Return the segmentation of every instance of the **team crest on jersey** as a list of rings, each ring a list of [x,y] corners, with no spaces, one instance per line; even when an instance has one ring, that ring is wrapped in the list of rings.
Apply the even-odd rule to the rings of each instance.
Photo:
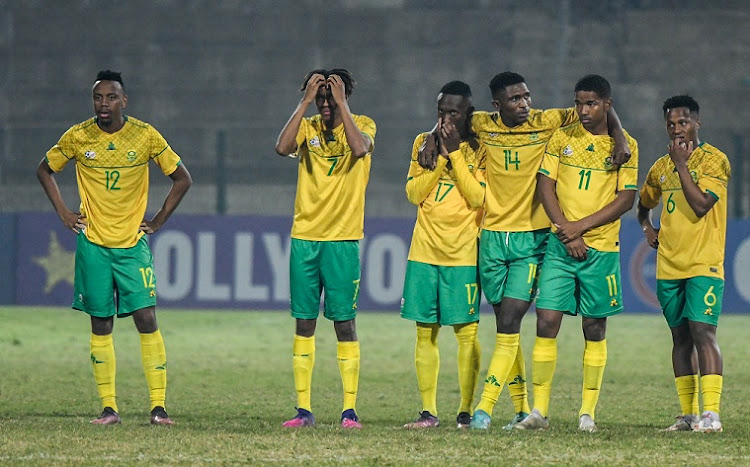
[[[320,140],[318,136],[316,136],[311,139],[308,141],[309,146],[314,147],[320,147]]]
[[[565,156],[570,156],[573,154],[573,150],[571,146],[569,145],[565,147],[562,153]]]
[[[610,169],[614,166],[612,164],[612,160],[611,156],[608,156],[604,161],[604,165],[605,169]]]
[[[128,151],[127,154],[127,159],[130,163],[131,162],[135,161],[136,157],[136,151]]]
[[[693,182],[697,183],[698,181],[698,177],[696,172],[694,171],[690,171],[690,175]]]
[[[468,164],[469,171],[473,173],[474,169],[474,166],[470,164],[469,166]]]
[[[95,151],[86,151],[84,155],[86,159],[93,159],[97,156],[96,155]]]
[[[529,134],[529,140],[532,141],[537,141],[539,138],[539,134],[536,132]]]

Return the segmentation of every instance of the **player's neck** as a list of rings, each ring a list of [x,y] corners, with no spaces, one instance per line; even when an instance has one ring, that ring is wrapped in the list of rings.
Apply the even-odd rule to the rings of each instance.
[[[98,120],[97,121],[97,126],[103,131],[111,134],[115,133],[124,127],[125,119],[123,115],[117,122],[113,121],[106,124]]]

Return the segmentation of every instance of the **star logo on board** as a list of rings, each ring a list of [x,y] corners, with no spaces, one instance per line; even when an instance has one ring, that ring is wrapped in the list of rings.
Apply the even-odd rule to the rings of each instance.
[[[116,150],[116,148],[113,142],[110,142],[107,148],[107,150]]]
[[[50,235],[48,246],[47,256],[34,257],[33,261],[45,270],[46,276],[46,282],[44,288],[44,293],[47,294],[60,282],[67,283],[73,285],[75,262],[75,251],[69,251],[63,248],[58,240],[57,233],[53,231]]]

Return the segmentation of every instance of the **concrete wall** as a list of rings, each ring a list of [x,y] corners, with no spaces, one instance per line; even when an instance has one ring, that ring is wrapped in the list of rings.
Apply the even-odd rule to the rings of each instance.
[[[612,82],[616,108],[626,128],[641,143],[641,178],[652,162],[665,151],[666,139],[661,112],[661,101],[676,93],[690,92],[702,105],[702,137],[731,155],[735,172],[731,190],[745,193],[746,200],[729,207],[733,213],[750,213],[749,191],[738,154],[748,154],[747,123],[750,119],[750,13],[743,1],[703,2],[684,0],[555,1],[429,0],[138,0],[105,2],[92,0],[0,1],[0,211],[52,209],[33,178],[35,165],[68,126],[91,116],[90,87],[99,68],[122,70],[129,97],[128,113],[154,124],[184,159],[197,183],[180,208],[183,212],[215,213],[217,132],[225,131],[227,147],[228,212],[255,214],[292,213],[297,164],[274,155],[275,138],[302,95],[298,91],[304,72],[317,67],[346,66],[359,82],[349,103],[354,112],[370,115],[379,125],[367,206],[368,214],[412,216],[415,209],[404,200],[403,187],[413,136],[434,124],[436,91],[446,82],[457,78],[472,84],[477,109],[490,109],[487,84],[494,74],[509,69],[525,75],[537,107],[570,106],[574,82],[586,73],[600,73]],[[70,204],[75,205],[74,170],[68,170],[57,177]],[[155,173],[151,209],[159,205],[169,181]]]

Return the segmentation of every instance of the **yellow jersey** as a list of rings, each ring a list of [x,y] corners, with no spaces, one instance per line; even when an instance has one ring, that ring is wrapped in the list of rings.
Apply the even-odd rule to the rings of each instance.
[[[556,131],[549,140],[539,172],[556,181],[556,193],[562,212],[569,221],[576,221],[599,211],[614,200],[618,191],[629,190],[637,190],[638,158],[637,141],[624,131],[631,154],[629,161],[617,169],[611,163],[611,153],[615,142],[609,135],[595,135],[586,130],[579,122]],[[585,245],[600,251],[615,252],[619,251],[619,233],[621,220],[602,225],[583,234]]]
[[[92,243],[109,248],[130,248],[145,234],[139,230],[147,207],[149,180],[148,162],[152,160],[157,164],[165,175],[171,175],[182,161],[158,131],[149,124],[126,115],[124,127],[114,133],[108,133],[100,129],[94,117],[73,126],[65,132],[57,143],[46,153],[46,159],[52,171],[59,172],[73,159],[76,163],[76,178],[81,201],[80,211],[86,218],[85,234]]]
[[[442,266],[473,266],[477,264],[477,239],[482,220],[485,191],[485,170],[486,154],[484,146],[478,141],[474,141],[474,148],[470,142],[461,142],[458,150],[449,154],[449,160],[439,155],[435,171],[422,168],[417,161],[418,151],[428,133],[424,133],[417,136],[414,142],[406,186],[406,192],[408,200],[418,206],[417,216],[408,257],[409,260]]]
[[[727,188],[731,172],[729,160],[725,154],[705,141],[693,151],[687,162],[691,177],[698,185],[702,192],[710,193],[717,201],[707,214],[699,218],[688,204],[683,191],[679,176],[671,159],[668,154],[658,159],[650,169],[640,193],[640,203],[651,210],[657,206],[661,197],[665,197],[660,217],[659,244],[657,251],[657,279],[680,279],[701,276],[724,278],[724,262],[727,221]]]
[[[299,160],[298,175],[294,217],[291,236],[301,240],[324,241],[357,240],[363,238],[365,191],[368,183],[371,164],[371,152],[360,158],[354,158],[347,142],[343,123],[327,134],[320,115],[302,119],[296,138]],[[373,120],[363,115],[353,115],[354,122],[360,131],[374,143],[376,126]]]
[[[503,123],[498,112],[474,112],[472,116],[472,129],[485,145],[488,154],[487,171],[486,211],[483,228],[489,230],[515,232],[531,231],[550,227],[550,222],[540,202],[535,195],[536,189],[536,175],[542,161],[545,146],[554,131],[561,127],[579,121],[574,108],[565,109],[531,110],[527,121],[520,125],[510,128]]]

